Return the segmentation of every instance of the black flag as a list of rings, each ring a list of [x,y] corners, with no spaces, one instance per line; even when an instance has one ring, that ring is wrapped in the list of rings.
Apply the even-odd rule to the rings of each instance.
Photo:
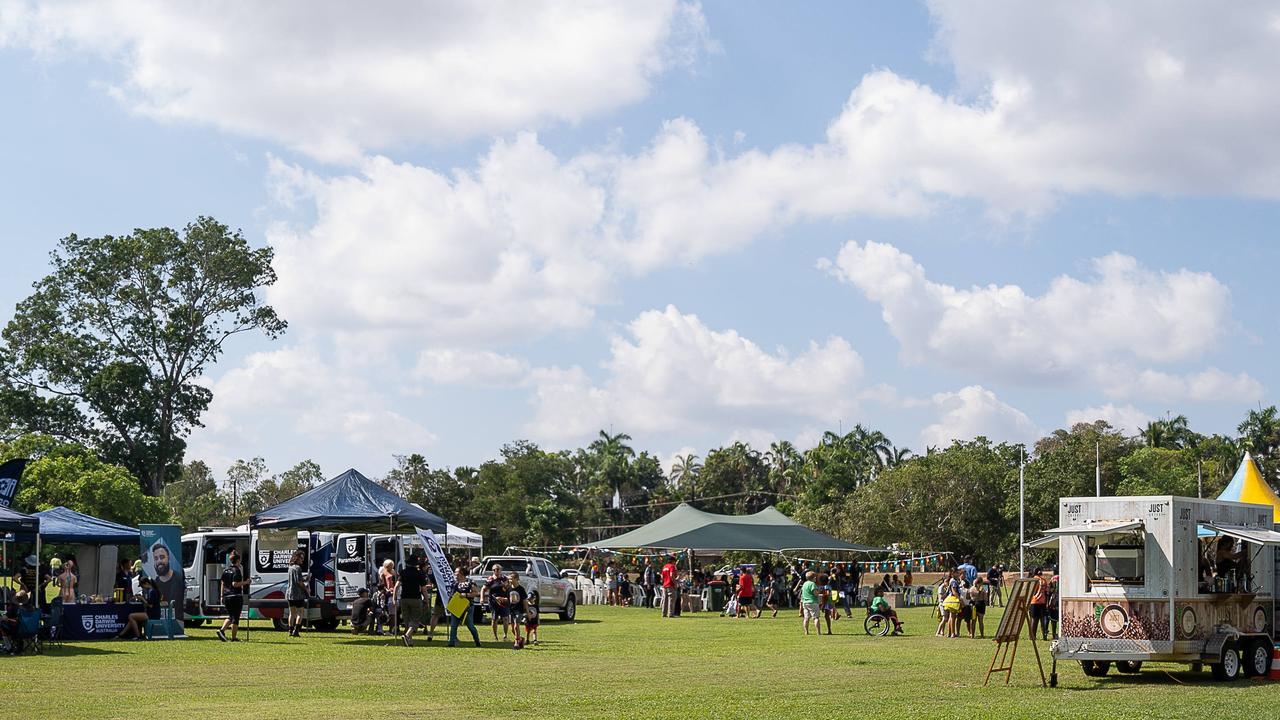
[[[28,463],[29,459],[14,459],[0,465],[0,507],[7,508],[11,506],[17,492],[18,485],[25,467]]]

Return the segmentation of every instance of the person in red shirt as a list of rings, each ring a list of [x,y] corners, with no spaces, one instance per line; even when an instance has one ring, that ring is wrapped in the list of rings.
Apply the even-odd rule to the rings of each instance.
[[[754,580],[749,569],[744,568],[739,579],[737,588],[738,606],[738,613],[737,617],[745,616],[749,618],[751,608],[754,603]]]
[[[663,590],[663,600],[662,607],[663,617],[674,617],[677,613],[679,595],[677,591],[677,569],[673,558],[668,558],[661,570],[661,579]]]

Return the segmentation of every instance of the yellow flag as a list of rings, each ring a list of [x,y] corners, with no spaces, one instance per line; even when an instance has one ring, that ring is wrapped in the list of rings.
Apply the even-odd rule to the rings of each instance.
[[[468,609],[471,603],[469,599],[460,594],[455,593],[448,602],[447,607],[448,611],[456,617],[461,618]]]

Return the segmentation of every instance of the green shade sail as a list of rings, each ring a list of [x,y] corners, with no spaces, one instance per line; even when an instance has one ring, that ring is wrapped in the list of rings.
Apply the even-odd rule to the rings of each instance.
[[[837,550],[863,552],[880,552],[884,549],[844,541],[813,530],[789,518],[771,506],[755,514],[739,516],[708,513],[683,503],[664,516],[644,526],[610,539],[581,546],[603,549],[642,548],[667,549],[691,549],[697,551],[734,551],[773,552],[803,550]]]

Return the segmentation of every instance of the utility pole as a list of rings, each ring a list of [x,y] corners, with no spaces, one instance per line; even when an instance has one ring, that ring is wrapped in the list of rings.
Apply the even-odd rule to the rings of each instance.
[[[1020,523],[1019,546],[1019,570],[1020,576],[1025,576],[1025,480],[1024,476],[1025,460],[1025,454],[1024,449],[1020,447],[1019,486],[1019,509]]]
[[[1197,498],[1203,498],[1203,488],[1202,465],[1202,459],[1197,459]]]
[[[1096,463],[1095,468],[1095,478],[1096,496],[1101,498],[1101,485],[1100,462],[1100,441],[1097,441],[1095,447],[1095,459]]]

